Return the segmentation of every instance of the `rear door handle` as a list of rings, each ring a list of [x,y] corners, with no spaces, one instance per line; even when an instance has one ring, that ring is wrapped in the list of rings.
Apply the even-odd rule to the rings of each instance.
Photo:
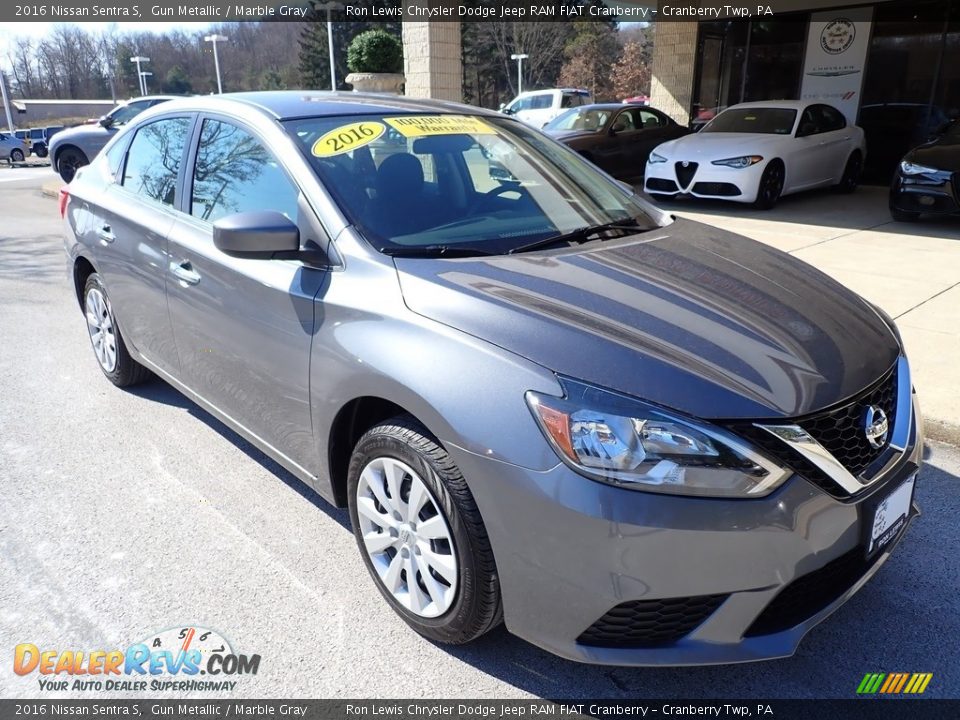
[[[183,286],[192,285],[199,283],[201,276],[193,270],[192,265],[189,261],[185,261],[178,263],[171,261],[170,266],[170,271],[180,281]]]
[[[97,231],[97,235],[100,239],[101,243],[105,245],[111,243],[116,239],[109,224],[103,224]]]

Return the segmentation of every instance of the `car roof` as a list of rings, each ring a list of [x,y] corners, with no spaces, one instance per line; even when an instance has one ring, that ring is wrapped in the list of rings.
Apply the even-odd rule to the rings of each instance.
[[[164,110],[177,109],[234,112],[255,110],[275,119],[282,120],[311,117],[338,116],[372,114],[410,114],[427,112],[433,114],[468,114],[502,118],[503,114],[480,108],[446,101],[417,99],[374,93],[318,91],[262,91],[178,98],[161,106]]]
[[[813,104],[829,104],[822,101],[814,100],[773,100],[769,101],[760,101],[741,103],[726,108],[727,110],[732,109],[766,108],[779,109],[794,109],[801,110]]]

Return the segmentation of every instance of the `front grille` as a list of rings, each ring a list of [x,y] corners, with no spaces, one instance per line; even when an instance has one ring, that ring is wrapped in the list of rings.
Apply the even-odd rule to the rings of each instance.
[[[789,629],[807,620],[837,600],[868,572],[877,558],[867,560],[865,549],[861,544],[857,547],[814,571],[795,579],[780,592],[754,621],[745,633],[745,637],[768,635]]]
[[[869,406],[880,407],[887,416],[889,425],[888,438],[893,434],[896,405],[897,383],[896,371],[892,371],[889,375],[867,392],[843,407],[811,416],[797,423],[834,456],[851,474],[858,476],[882,453],[885,447],[873,448],[865,435],[865,417]]]
[[[828,451],[854,476],[858,476],[882,455],[887,446],[873,449],[865,435],[865,419],[867,408],[873,404],[882,409],[888,417],[888,439],[892,437],[896,410],[897,376],[895,368],[876,384],[853,400],[841,406],[791,421],[801,427]],[[822,489],[837,497],[849,496],[829,476],[792,449],[789,445],[761,428],[746,423],[731,425],[731,429],[751,441],[779,461]]]
[[[699,194],[716,196],[731,197],[742,195],[740,189],[735,185],[731,183],[719,182],[698,182],[693,186],[692,191]]]
[[[671,644],[681,639],[705,621],[730,595],[722,594],[692,597],[652,600],[636,600],[623,603],[614,607],[581,634],[577,642],[583,645],[600,647],[629,648],[657,647]]]
[[[652,191],[674,192],[678,191],[678,186],[674,181],[660,178],[652,178],[647,180],[646,185],[647,190]]]
[[[698,163],[694,162],[682,163],[684,162],[675,162],[675,170],[678,181],[681,188],[685,188],[688,187],[694,176],[698,167]]]

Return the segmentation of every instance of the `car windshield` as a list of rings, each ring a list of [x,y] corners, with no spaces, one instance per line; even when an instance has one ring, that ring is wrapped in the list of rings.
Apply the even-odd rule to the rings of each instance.
[[[464,254],[503,254],[562,235],[604,225],[627,225],[634,233],[658,227],[643,202],[622,190],[572,151],[512,119],[458,115],[370,115],[293,119],[284,124],[348,219],[380,251],[393,254],[429,254],[432,248]]]
[[[701,133],[715,132],[742,133],[782,134],[788,134],[792,132],[797,113],[796,109],[784,108],[732,108],[722,112],[702,128]]]
[[[611,114],[612,110],[602,109],[573,108],[565,112],[547,124],[544,129],[549,130],[566,131],[577,130],[581,131],[598,132],[602,130]]]
[[[133,103],[116,108],[107,115],[111,121],[111,125],[114,127],[122,126],[128,123],[147,108],[147,103]]]

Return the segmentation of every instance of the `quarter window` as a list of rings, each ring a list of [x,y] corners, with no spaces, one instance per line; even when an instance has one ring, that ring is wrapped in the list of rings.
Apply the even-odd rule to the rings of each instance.
[[[839,111],[832,107],[827,105],[820,105],[819,107],[821,112],[822,120],[821,124],[824,132],[840,130],[846,127],[846,119]]]
[[[174,206],[176,184],[191,119],[182,117],[159,120],[145,125],[138,129],[129,149],[121,184],[129,190],[165,205]]]
[[[242,212],[265,210],[279,211],[296,222],[298,191],[275,159],[253,135],[237,126],[216,120],[206,119],[203,124],[194,172],[191,202],[191,215],[212,222],[222,217]]]

